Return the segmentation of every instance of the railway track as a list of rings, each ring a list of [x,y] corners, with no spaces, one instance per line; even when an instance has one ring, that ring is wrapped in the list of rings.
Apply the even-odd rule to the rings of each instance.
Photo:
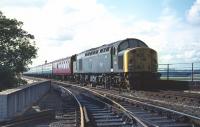
[[[136,127],[138,126],[143,127],[147,127],[143,122],[138,120],[124,110],[116,107],[105,102],[106,101],[101,100],[93,94],[85,92],[86,91],[72,89],[68,88],[75,95],[82,106],[84,112],[84,116],[85,124],[83,124],[87,127],[131,127],[135,126]],[[65,89],[67,88],[61,87]]]
[[[168,100],[181,103],[189,105],[198,106],[200,106],[200,94],[196,93],[193,93],[181,91],[166,91],[150,92],[144,91],[140,94],[142,94],[149,97],[157,99],[161,98],[162,99]]]
[[[183,117],[185,116],[177,112],[159,107],[157,106],[147,104],[136,101],[133,104],[133,101],[127,100],[125,98],[121,98],[116,96],[110,95],[109,97],[113,99],[123,106],[124,107],[129,111],[146,123],[150,126],[169,127],[193,127],[193,124],[192,124]]]
[[[139,118],[140,118],[146,123],[151,126],[161,126],[166,127],[164,126],[171,127],[169,126],[176,127],[192,127],[196,125],[200,126],[200,118],[180,112],[179,112],[158,106],[150,104],[124,97],[108,93],[100,91],[97,91],[109,97],[117,102],[127,109],[129,111]]]
[[[53,106],[56,104],[57,105],[55,101],[54,103],[54,100],[50,99],[52,100],[45,99],[45,101],[50,101],[50,103],[44,102],[41,107],[53,109],[56,111],[55,120],[48,123],[49,126],[52,127],[84,127],[84,119],[82,106],[76,97],[72,92],[67,89],[63,87],[60,87],[53,85],[53,89],[57,91],[58,95],[59,94],[62,99],[63,103],[61,105],[57,104],[60,106]]]
[[[133,98],[136,100],[142,101],[147,103],[157,105],[174,110],[195,116],[200,117],[200,94],[198,93],[187,93],[184,91],[128,91],[130,92],[125,91],[113,90],[109,90],[102,88],[87,87],[87,88],[95,90],[105,91],[109,93],[114,93],[121,96],[129,98]]]
[[[149,99],[153,98],[151,99],[159,100],[163,100],[179,103],[187,105],[198,106],[200,106],[200,92],[194,91],[196,92],[190,91],[162,91],[164,90],[156,91],[128,91],[130,92],[124,91],[120,91],[116,89],[114,90],[107,90],[109,93],[109,91],[111,92],[118,93],[120,92],[124,94],[128,94],[133,96],[148,97]],[[107,89],[101,88],[100,87],[95,89],[105,90]]]
[[[130,114],[134,117],[143,122],[149,126],[164,126],[171,127],[169,126],[176,127],[192,127],[199,126],[200,124],[200,118],[195,116],[169,109],[165,107],[165,108],[161,106],[151,104],[142,102],[137,100],[131,99],[131,97],[121,96],[119,95],[119,91],[114,90],[96,89],[94,89],[88,88],[84,88],[84,89],[103,94],[104,95],[108,97],[118,103],[124,111],[130,115]],[[93,114],[99,114],[94,112],[95,111],[89,109],[101,109],[102,107],[98,105],[102,105],[101,104],[97,104],[94,101],[91,105],[91,100],[98,100],[97,98],[93,99],[90,98],[90,96],[77,94],[77,98],[83,106],[82,108],[84,109],[88,117],[89,121],[96,121],[95,116],[94,118]],[[110,113],[111,116],[114,116],[114,113],[117,117],[121,117],[120,119],[121,121],[123,117],[119,115],[116,115],[116,112],[112,112],[109,108],[109,106],[107,106],[107,108],[102,109],[100,113],[101,117],[104,118],[103,115],[109,116],[110,115],[105,113]],[[89,123],[93,125],[91,126],[99,126],[102,124],[97,122],[90,123],[92,122]],[[56,82],[57,84],[68,85],[70,85],[69,84],[61,82]],[[126,120],[121,123],[127,123],[127,125],[132,125],[128,122],[131,122]],[[116,124],[112,120],[107,120],[111,122],[109,123]],[[183,95],[184,97],[191,94],[185,94]],[[116,123],[119,123],[121,122],[117,121]],[[169,94],[171,93],[168,90]],[[83,96],[84,96],[85,99],[83,99]],[[78,88],[78,86],[74,87]],[[83,88],[83,87],[79,87],[79,88]],[[177,95],[178,97],[178,93],[177,91]],[[98,121],[102,121],[104,120],[100,120]],[[116,118],[114,117],[115,118],[110,118],[112,119]],[[103,122],[102,127],[104,123]],[[109,110],[107,111],[104,110]]]
[[[127,126],[125,127],[130,127],[132,126],[132,122],[131,117],[129,117],[122,113],[117,113],[117,111],[113,111],[115,110],[110,106],[105,104],[105,103],[98,101],[97,100],[97,99],[92,98],[86,95],[83,95],[83,96],[79,98],[81,103],[85,108],[86,113],[89,119],[89,123],[87,123],[88,126],[97,127],[109,127],[107,126],[114,127],[112,126],[122,127]]]
[[[160,126],[167,127],[192,127],[199,126],[200,124],[200,118],[180,112],[172,110],[158,106],[146,103],[136,100],[120,96],[114,93],[114,94],[106,92],[104,89],[104,91],[96,90],[92,89],[92,90],[88,88],[75,86],[75,87],[84,89],[91,92],[95,92],[98,94],[100,94],[108,97],[118,103],[128,111],[129,113],[138,118],[142,121],[149,126],[156,127]],[[63,83],[63,85],[66,85],[66,83]]]

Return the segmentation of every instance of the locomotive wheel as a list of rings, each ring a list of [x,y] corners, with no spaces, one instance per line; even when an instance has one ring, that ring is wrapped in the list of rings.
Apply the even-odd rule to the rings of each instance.
[[[93,87],[96,87],[96,83],[92,82],[94,83],[91,83],[92,88]]]

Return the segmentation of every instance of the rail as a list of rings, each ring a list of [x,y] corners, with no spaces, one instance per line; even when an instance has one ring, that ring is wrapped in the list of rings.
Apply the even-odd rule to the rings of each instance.
[[[148,125],[147,125],[138,118],[136,116],[126,109],[121,105],[115,101],[110,99],[111,98],[109,98],[98,93],[97,92],[86,88],[86,90],[87,90],[94,93],[98,96],[102,97],[109,101],[115,105],[117,106],[115,107],[119,107],[118,108],[123,110],[121,111],[123,111],[128,115],[129,115],[135,120],[142,126],[144,127],[148,127]]]
[[[74,98],[78,104],[79,106],[81,118],[80,127],[84,127],[85,126],[84,117],[83,107],[77,98],[71,91],[66,88],[62,86],[58,86],[65,90],[69,92],[67,93],[70,93]]]
[[[111,95],[111,96],[123,99],[138,103],[143,105],[155,108],[169,112],[180,115],[193,119],[195,121],[200,121],[200,118],[195,116],[190,115],[185,113],[180,112],[166,108],[158,106],[151,104],[150,104],[136,100],[129,98],[118,95],[115,95],[110,93],[106,93],[107,95]]]
[[[104,96],[95,91],[88,89],[80,86],[74,85],[70,85],[72,86],[78,87],[79,88],[84,89],[93,93],[103,98],[105,98],[111,102],[116,105],[121,109],[127,114],[129,114],[129,116],[131,116],[137,123],[143,127],[147,127],[149,126],[145,124],[145,123],[135,116],[133,115],[135,114],[129,113],[131,112],[125,109],[125,108],[115,101],[112,100],[107,97]],[[63,84],[68,85],[70,84],[68,84],[63,82],[55,81],[53,82],[61,84],[65,85]]]
[[[200,125],[200,118],[195,116],[191,115],[181,112],[170,109],[164,107],[158,106],[151,104],[143,102],[129,98],[118,95],[114,95],[114,94],[101,91],[99,91],[105,95],[103,96],[107,96],[111,95],[109,96],[114,97],[121,99],[120,98],[125,100],[133,102],[146,106],[151,107],[155,109],[157,109],[164,112],[164,111],[168,113],[170,113],[176,115],[180,115],[181,117],[188,118],[195,123],[195,124]],[[69,85],[85,89],[90,90],[87,88],[75,85],[72,85],[67,83],[59,82],[59,83],[67,85]],[[148,124],[148,121],[146,121],[144,122]],[[97,91],[99,90],[94,90]],[[100,95],[102,96],[101,93]],[[133,113],[132,115],[134,115]]]

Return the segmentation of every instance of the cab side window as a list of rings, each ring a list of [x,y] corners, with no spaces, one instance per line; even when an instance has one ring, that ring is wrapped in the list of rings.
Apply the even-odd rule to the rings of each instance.
[[[118,57],[118,69],[123,69],[123,55],[119,56]]]
[[[115,55],[116,51],[115,47],[112,47],[110,51],[112,55]]]
[[[128,41],[124,41],[126,42],[121,43],[118,50],[119,52],[128,48],[129,46]]]

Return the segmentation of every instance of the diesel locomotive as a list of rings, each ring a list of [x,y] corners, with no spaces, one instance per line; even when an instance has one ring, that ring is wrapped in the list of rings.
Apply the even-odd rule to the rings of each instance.
[[[157,71],[158,67],[157,52],[149,47],[142,41],[138,39],[132,38],[128,38],[123,40],[122,40],[90,49],[66,58],[61,59],[48,63],[31,68],[30,70],[24,73],[25,75],[36,76],[40,76],[52,78],[60,78],[64,80],[73,80],[83,84],[102,85],[108,88],[117,87],[129,89],[140,89],[141,87],[140,85],[142,80],[155,80],[160,78],[160,74]]]

